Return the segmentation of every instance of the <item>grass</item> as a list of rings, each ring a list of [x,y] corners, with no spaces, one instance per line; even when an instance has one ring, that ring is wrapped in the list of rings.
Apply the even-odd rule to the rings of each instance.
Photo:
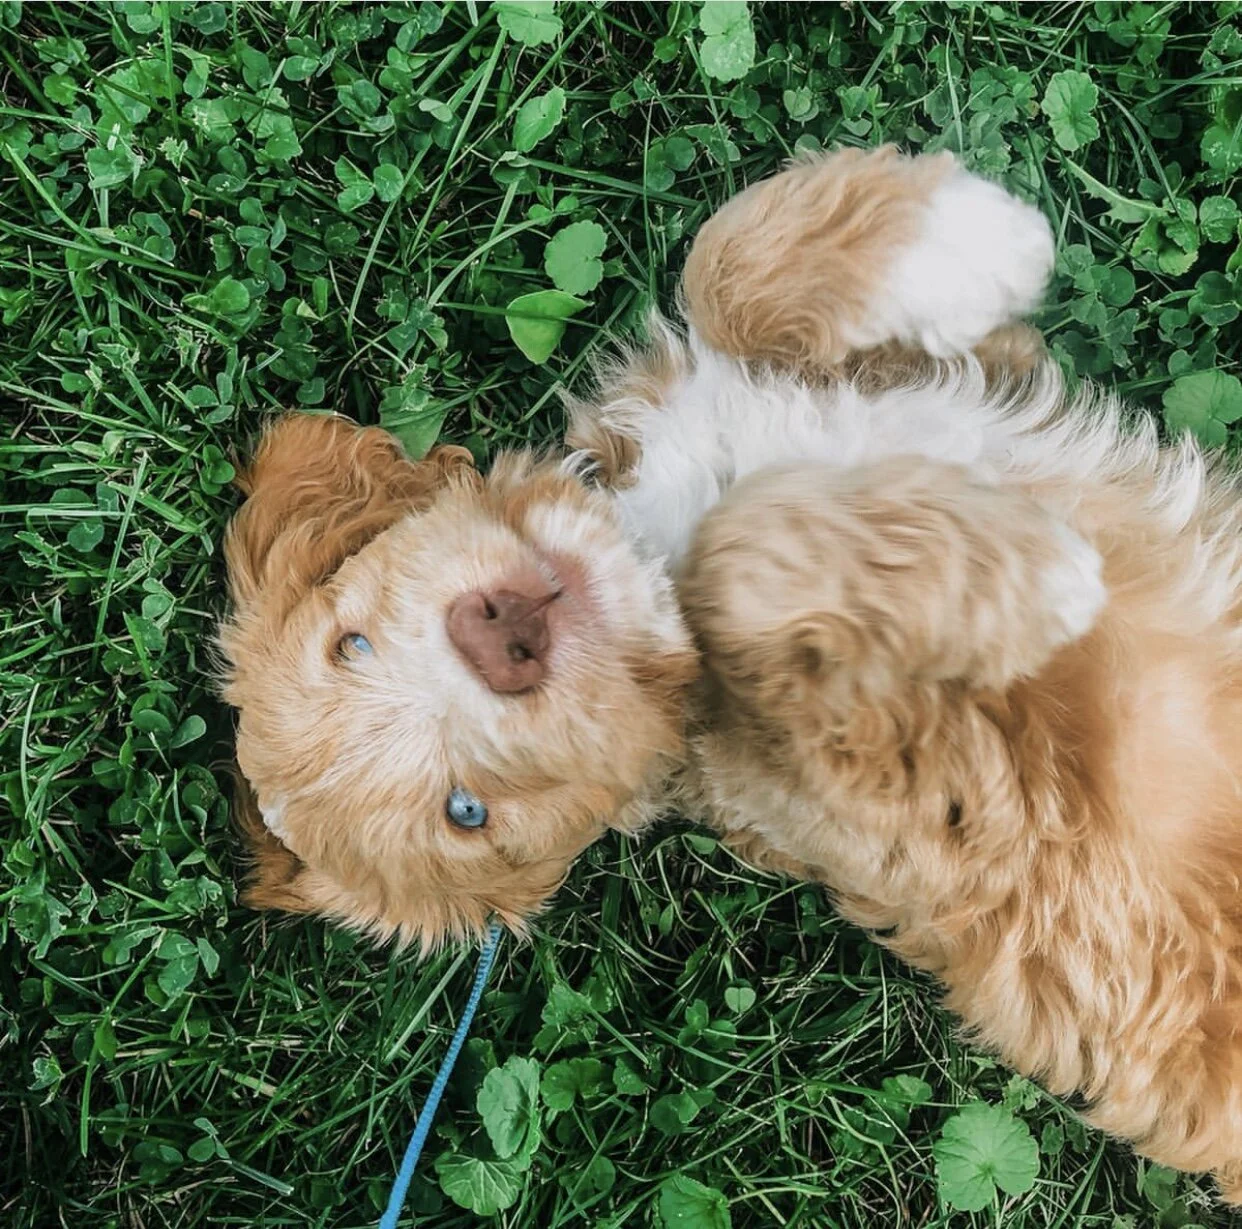
[[[1242,26],[1238,3],[1042,5],[616,5],[90,3],[5,3],[0,3],[0,764],[4,817],[0,829],[0,1221],[17,1229],[53,1226],[362,1226],[373,1221],[470,979],[468,953],[417,965],[316,923],[277,926],[238,907],[226,795],[229,719],[210,694],[207,643],[223,600],[218,538],[233,505],[231,459],[275,407],[330,408],[393,427],[415,451],[442,434],[487,457],[509,443],[554,441],[563,427],[555,390],[579,381],[590,352],[670,296],[687,238],[715,204],[801,147],[895,139],[915,149],[951,148],[1037,202],[1055,223],[1063,258],[1042,322],[1065,365],[1220,443],[1240,416],[1237,174],[1242,168]],[[837,920],[820,894],[746,871],[696,830],[670,824],[635,846],[606,840],[585,858],[526,948],[508,943],[413,1192],[420,1225],[471,1226],[485,1175],[506,1226],[1007,1226],[1045,1229],[1225,1226],[1203,1183],[1154,1170],[1082,1127],[1068,1109],[957,1040],[930,987]],[[959,1105],[1000,1105],[1007,1139],[1028,1161],[1038,1141],[1038,1177],[962,1213],[932,1150]],[[530,362],[511,339],[503,309],[516,297],[556,288],[582,300],[546,362]],[[483,1088],[514,1092],[514,1111],[497,1110]]]

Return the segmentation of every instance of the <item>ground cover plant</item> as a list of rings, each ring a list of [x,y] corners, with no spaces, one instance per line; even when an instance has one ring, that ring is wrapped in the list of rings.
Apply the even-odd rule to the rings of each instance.
[[[332,409],[393,428],[416,454],[443,436],[487,457],[512,443],[555,441],[563,426],[556,390],[581,384],[591,354],[670,297],[687,239],[716,203],[800,149],[895,140],[915,150],[947,148],[1041,204],[1060,238],[1058,279],[1041,320],[1066,371],[1114,385],[1169,426],[1227,446],[1242,409],[1238,357],[1242,8],[1239,4],[945,4],[246,3],[30,3],[0,2],[0,928],[0,1222],[21,1229],[50,1226],[359,1226],[372,1223],[469,981],[469,953],[416,964],[313,922],[280,927],[236,905],[237,851],[227,820],[229,718],[212,698],[210,634],[223,597],[218,545],[236,453],[278,406]],[[819,892],[749,872],[693,827],[672,823],[637,846],[610,838],[587,855],[526,948],[508,942],[412,1194],[419,1225],[782,1226],[1224,1226],[1203,1184],[1146,1166],[1082,1127],[1069,1110],[956,1039],[931,990],[837,920]]]

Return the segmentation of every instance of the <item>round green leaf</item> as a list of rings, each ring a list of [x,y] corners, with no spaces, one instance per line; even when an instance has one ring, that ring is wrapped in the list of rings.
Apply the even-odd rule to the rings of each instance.
[[[125,618],[128,629],[136,642],[148,655],[157,655],[163,652],[166,645],[166,638],[160,627],[150,619],[126,613]]]
[[[626,1096],[642,1096],[648,1091],[648,1085],[633,1069],[623,1057],[616,1064],[613,1074],[613,1085],[617,1092]]]
[[[94,1046],[97,1053],[106,1061],[110,1061],[115,1058],[118,1047],[114,1029],[109,1019],[105,1017],[99,1021],[94,1030]]]
[[[584,1203],[608,1192],[615,1185],[616,1175],[615,1165],[605,1156],[597,1155],[583,1168],[575,1168],[561,1175],[560,1181],[575,1202]]]
[[[206,723],[202,717],[196,714],[192,714],[183,721],[175,730],[169,742],[169,747],[175,749],[189,744],[201,738],[206,732]]]
[[[156,955],[162,960],[169,961],[188,958],[196,954],[197,950],[194,943],[185,936],[175,931],[167,931],[162,935]]]
[[[211,944],[204,938],[200,937],[195,941],[195,948],[205,971],[209,977],[214,975],[219,966],[220,960],[219,954]]]
[[[553,42],[561,34],[563,27],[562,21],[555,13],[555,0],[496,0],[493,7],[501,28],[516,41],[528,45],[536,45]]]
[[[1231,198],[1221,195],[1215,195],[1204,198],[1199,207],[1199,220],[1203,235],[1211,242],[1220,243],[1228,242],[1234,238],[1239,218],[1239,210],[1237,205]]]
[[[1096,281],[1100,298],[1112,307],[1122,307],[1131,302],[1136,292],[1136,285],[1134,277],[1130,269],[1123,265],[1107,267],[1097,267]]]
[[[308,79],[316,70],[319,66],[319,61],[314,58],[302,55],[293,55],[284,61],[284,75],[288,80],[301,82]]]
[[[457,1204],[481,1216],[491,1216],[509,1207],[517,1200],[522,1188],[522,1173],[512,1162],[486,1160],[478,1158],[445,1153],[436,1160],[435,1168],[440,1185],[445,1194]]]
[[[939,1138],[933,1147],[940,1193],[949,1204],[962,1211],[980,1211],[992,1202],[997,1188],[1007,1194],[1016,1196],[1030,1190],[1038,1176],[1040,1164],[1037,1144],[1026,1125],[1003,1107],[979,1103],[969,1104],[946,1122]]]
[[[102,147],[93,148],[87,152],[86,163],[89,174],[89,186],[93,191],[116,187],[127,183],[136,175],[142,164],[131,148],[124,140],[118,140],[112,148]]]
[[[225,277],[218,283],[207,297],[207,308],[216,315],[234,315],[246,311],[251,301],[250,292],[243,283],[231,277]]]
[[[529,152],[554,131],[563,118],[566,100],[565,90],[555,86],[545,94],[526,101],[518,111],[514,123],[514,148],[519,152]]]
[[[605,249],[607,240],[606,232],[597,222],[584,221],[570,224],[555,235],[546,245],[544,257],[545,270],[558,289],[572,295],[588,293],[598,285],[603,276],[603,264],[599,258]]]
[[[28,1087],[33,1090],[38,1091],[49,1088],[54,1089],[58,1087],[63,1078],[62,1069],[55,1055],[37,1056],[32,1062],[32,1079]]]
[[[727,1198],[720,1190],[703,1184],[682,1174],[675,1174],[661,1185],[658,1201],[659,1216],[664,1229],[731,1229],[732,1223]]]
[[[134,727],[144,732],[164,736],[171,734],[173,728],[171,723],[167,717],[156,708],[147,708],[134,713],[132,720]]]
[[[198,971],[199,959],[196,951],[193,955],[177,958],[165,964],[158,975],[157,981],[161,990],[171,998],[178,996],[190,987]]]
[[[44,93],[53,101],[62,106],[68,107],[73,105],[75,101],[78,87],[73,78],[66,74],[60,74],[54,73],[44,78],[43,85]]]
[[[1232,175],[1242,169],[1242,135],[1234,127],[1222,124],[1213,124],[1204,131],[1200,143],[1200,152],[1202,160],[1211,169],[1225,175]]]
[[[785,89],[782,97],[785,108],[790,117],[797,122],[806,124],[818,114],[818,104],[811,90],[807,86],[796,89]]]
[[[905,1074],[893,1077],[886,1077],[881,1083],[881,1101],[916,1106],[924,1105],[931,1100],[934,1091],[924,1080]]]
[[[1058,145],[1068,151],[1074,151],[1100,136],[1099,124],[1092,113],[1098,101],[1098,90],[1087,73],[1076,70],[1064,70],[1053,75],[1041,103],[1041,108],[1049,121]]]
[[[67,540],[70,546],[82,553],[87,553],[99,545],[104,536],[104,527],[100,521],[79,521],[70,530],[67,535]]]
[[[700,48],[700,58],[704,72],[719,81],[728,82],[740,79],[754,66],[756,47],[748,6],[743,0],[706,0],[699,15],[699,28],[705,36]]]
[[[651,1106],[650,1119],[653,1125],[662,1133],[669,1136],[682,1135],[698,1108],[692,1101],[687,1103],[685,1093],[677,1094],[666,1094],[656,1099]]]
[[[510,302],[506,309],[506,323],[512,338],[524,355],[532,362],[539,364],[546,362],[565,332],[566,320],[587,306],[586,302],[569,294],[554,290],[544,290],[520,296]]]
[[[450,107],[442,101],[430,98],[421,98],[417,105],[419,110],[429,114],[440,123],[449,123],[453,117],[453,113]]]
[[[373,177],[375,192],[381,201],[387,203],[397,199],[401,192],[404,182],[405,176],[397,167],[390,164],[385,164],[376,168]]]
[[[376,190],[373,181],[367,176],[347,158],[341,157],[335,161],[334,168],[337,179],[342,185],[342,190],[337,197],[338,206],[345,212],[351,212],[370,201]]]
[[[500,1158],[527,1161],[538,1146],[540,1136],[539,1083],[539,1064],[533,1060],[514,1056],[502,1066],[488,1073],[477,1095],[476,1104],[494,1149]]]

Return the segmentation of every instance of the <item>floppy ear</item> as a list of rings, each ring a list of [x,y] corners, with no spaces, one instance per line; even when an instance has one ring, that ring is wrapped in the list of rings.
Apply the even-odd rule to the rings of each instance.
[[[350,556],[407,512],[426,505],[451,473],[468,471],[473,463],[467,449],[447,445],[434,449],[419,463],[406,458],[395,438],[380,428],[364,428],[338,417],[292,413],[267,429],[249,466],[239,475],[238,486],[249,497],[227,530],[224,548],[233,600],[241,612],[274,582],[284,602],[295,602],[306,589],[326,579]]]

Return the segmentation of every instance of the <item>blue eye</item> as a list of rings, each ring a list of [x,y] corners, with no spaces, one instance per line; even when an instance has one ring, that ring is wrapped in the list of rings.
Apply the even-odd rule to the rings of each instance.
[[[373,647],[366,637],[358,633],[349,633],[342,637],[338,643],[338,653],[345,658],[369,655],[373,654]]]
[[[484,826],[488,817],[487,806],[472,794],[461,788],[454,788],[449,795],[446,805],[446,815],[455,826],[467,829],[477,829]]]

